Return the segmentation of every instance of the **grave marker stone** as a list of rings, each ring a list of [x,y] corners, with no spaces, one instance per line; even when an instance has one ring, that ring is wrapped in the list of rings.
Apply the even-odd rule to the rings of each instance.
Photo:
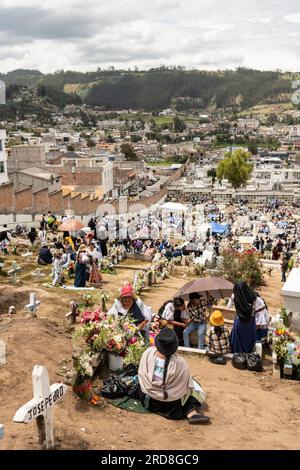
[[[28,309],[33,317],[36,317],[36,312],[37,308],[40,304],[40,301],[36,300],[36,294],[34,293],[30,293],[30,300],[29,304],[26,305],[25,308]]]
[[[7,272],[9,273],[8,274],[12,276],[12,282],[15,286],[17,282],[17,273],[21,271],[22,269],[21,267],[17,266],[17,265],[16,261],[13,261],[11,270]]]
[[[27,258],[28,265],[31,261],[31,257],[33,253],[28,251],[28,252],[21,255],[22,257]]]
[[[70,319],[70,323],[71,325],[76,323],[76,318],[79,314],[78,309],[78,304],[75,302],[70,302],[71,311],[70,312],[66,314],[66,317]]]
[[[33,394],[34,398],[18,409],[13,419],[14,422],[23,423],[27,424],[33,420],[36,419],[38,431],[38,440],[41,445],[47,449],[51,449],[54,448],[53,418],[52,413],[52,408],[58,400],[60,400],[66,393],[68,388],[65,384],[57,383],[50,386],[48,371],[44,366],[35,366],[32,374]]]
[[[6,345],[4,341],[2,340],[0,340],[0,366],[6,364]]]
[[[36,269],[36,271],[32,273],[31,272],[32,276],[36,277],[37,281],[39,282],[41,278],[47,276],[43,273],[42,273],[40,269]]]

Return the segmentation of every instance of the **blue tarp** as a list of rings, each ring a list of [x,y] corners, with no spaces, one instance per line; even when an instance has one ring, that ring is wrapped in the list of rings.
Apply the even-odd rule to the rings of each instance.
[[[228,224],[220,224],[216,222],[211,222],[211,225],[212,233],[221,234],[223,234],[228,230],[229,226]]]

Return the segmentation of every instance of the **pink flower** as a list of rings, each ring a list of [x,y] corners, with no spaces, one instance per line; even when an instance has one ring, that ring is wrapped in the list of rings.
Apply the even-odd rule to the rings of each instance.
[[[131,339],[130,337],[129,344],[133,344],[137,343],[137,338],[136,337],[132,337]]]

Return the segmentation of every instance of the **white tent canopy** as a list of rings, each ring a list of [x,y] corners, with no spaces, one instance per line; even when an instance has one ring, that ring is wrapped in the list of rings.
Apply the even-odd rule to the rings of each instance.
[[[185,204],[170,202],[166,202],[168,203],[164,203],[160,208],[162,211],[171,212],[184,212],[188,211],[188,206],[184,205]]]

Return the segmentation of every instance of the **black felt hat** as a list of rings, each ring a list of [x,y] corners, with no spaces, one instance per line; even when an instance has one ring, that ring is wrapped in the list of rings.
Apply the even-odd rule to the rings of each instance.
[[[163,328],[155,338],[155,345],[158,351],[162,354],[166,356],[169,356],[173,354],[177,351],[179,345],[179,341],[177,335],[174,330],[167,327]]]

